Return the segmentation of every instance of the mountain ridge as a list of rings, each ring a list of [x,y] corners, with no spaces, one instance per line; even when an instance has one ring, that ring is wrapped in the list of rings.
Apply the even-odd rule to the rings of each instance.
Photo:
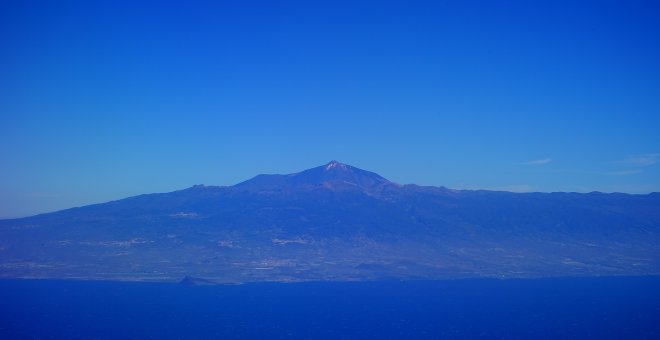
[[[256,191],[259,190],[270,190],[277,189],[279,185],[285,184],[286,180],[308,171],[321,169],[329,166],[334,163],[343,165],[369,174],[381,179],[385,183],[391,184],[391,187],[397,187],[401,189],[426,190],[448,193],[506,193],[526,195],[534,194],[549,195],[606,195],[643,196],[660,197],[660,192],[652,192],[644,194],[627,193],[619,192],[605,192],[595,191],[583,193],[584,192],[542,192],[538,191],[528,192],[514,192],[503,190],[475,189],[452,189],[444,186],[409,184],[399,184],[392,182],[373,172],[367,171],[348,165],[333,160],[329,163],[299,172],[288,174],[259,174],[247,180],[231,185],[213,185],[197,184],[189,187],[168,192],[147,193],[109,201],[68,208],[56,211],[40,213],[35,215],[15,218],[0,219],[0,221],[5,220],[16,220],[57,213],[74,209],[78,209],[107,204],[115,204],[121,201],[133,199],[146,196],[171,194],[184,191],[195,190],[213,190],[236,189]],[[315,185],[308,185],[306,189],[323,188],[322,182],[319,182]]]
[[[324,187],[331,189],[335,188],[340,189],[344,189],[352,187],[364,190],[372,190],[379,186],[398,185],[390,181],[375,173],[344,164],[333,160],[327,164],[309,169],[299,172],[285,175],[273,174],[260,174],[248,180],[234,185],[235,188],[258,190],[264,190],[276,188],[283,189]]]
[[[18,219],[0,220],[0,277],[73,278],[125,280],[179,281],[186,276],[224,283],[257,281],[370,280],[382,278],[425,279],[468,277],[529,277],[619,275],[647,275],[660,273],[660,194],[645,195],[592,193],[517,193],[481,190],[456,190],[439,187],[396,184],[375,173],[333,161],[324,165],[289,175],[260,175],[232,186],[196,186],[167,193],[148,194]]]

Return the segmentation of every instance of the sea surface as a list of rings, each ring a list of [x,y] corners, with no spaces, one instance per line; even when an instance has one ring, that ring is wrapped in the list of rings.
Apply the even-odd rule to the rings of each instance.
[[[241,338],[274,339],[304,338],[308,339],[431,338],[499,338],[541,339],[545,338],[644,339],[660,339],[660,277],[607,277],[603,278],[567,278],[516,280],[472,279],[441,281],[323,282],[289,283],[255,283],[232,286],[186,286],[164,283],[29,280],[0,280],[0,339],[90,339],[149,338],[214,339]]]

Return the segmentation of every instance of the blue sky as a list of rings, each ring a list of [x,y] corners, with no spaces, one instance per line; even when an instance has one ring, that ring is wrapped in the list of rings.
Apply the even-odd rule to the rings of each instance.
[[[230,185],[260,173],[290,173],[336,160],[376,172],[395,182],[518,191],[593,191],[643,193],[660,190],[660,9],[650,1],[375,1],[227,2],[49,1],[43,2],[1,1],[0,14],[0,217],[16,217],[146,193],[171,191],[197,184]]]

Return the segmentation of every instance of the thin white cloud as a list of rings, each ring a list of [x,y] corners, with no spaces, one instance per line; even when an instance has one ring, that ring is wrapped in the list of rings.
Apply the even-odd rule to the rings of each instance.
[[[543,159],[533,160],[525,162],[521,163],[523,164],[528,165],[543,165],[552,162],[552,159],[550,158],[545,158]]]
[[[648,154],[642,154],[631,156],[625,159],[617,162],[619,163],[624,164],[631,166],[638,167],[645,167],[653,165],[660,161],[660,153],[650,153]]]
[[[607,172],[603,173],[606,175],[613,176],[624,176],[636,174],[641,173],[642,171],[638,169],[635,169],[631,170],[625,170],[619,171]]]

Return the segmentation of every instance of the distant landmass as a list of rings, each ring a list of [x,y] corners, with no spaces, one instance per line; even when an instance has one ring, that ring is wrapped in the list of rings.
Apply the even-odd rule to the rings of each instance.
[[[470,278],[475,277],[520,278],[568,276],[660,275],[660,193],[637,195],[618,193],[518,193],[478,190],[453,190],[447,188],[396,184],[374,173],[334,161],[325,165],[289,175],[259,175],[245,182],[225,187],[199,185],[169,193],[149,194],[24,218],[0,221],[0,278],[26,278],[167,281],[190,285],[263,281],[357,280]]]

